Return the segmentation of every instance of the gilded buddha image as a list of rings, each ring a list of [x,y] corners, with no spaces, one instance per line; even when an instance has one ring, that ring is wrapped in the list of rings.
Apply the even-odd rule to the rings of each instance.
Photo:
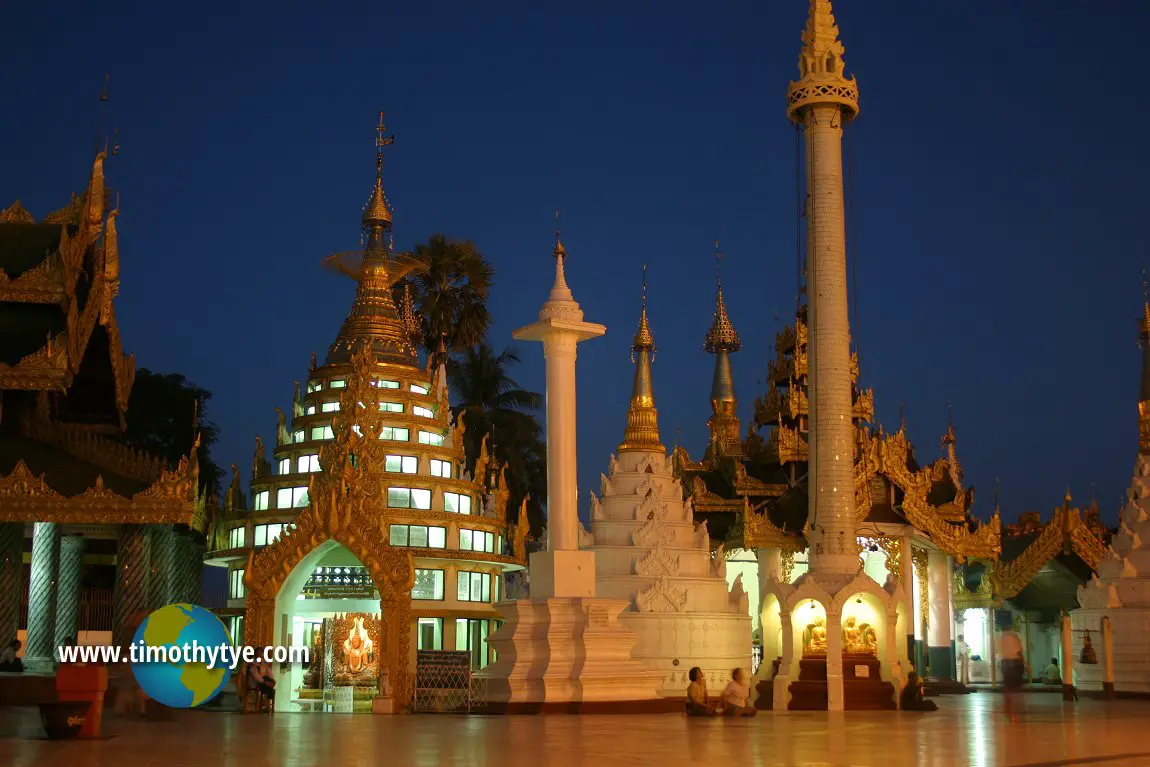
[[[827,654],[827,633],[824,618],[820,616],[808,624],[804,632],[803,643],[803,655],[821,657]]]
[[[374,658],[374,644],[364,626],[365,617],[357,616],[353,618],[348,635],[343,644],[343,660],[346,667],[351,674],[360,674],[367,671]]]
[[[874,628],[867,623],[858,623],[855,616],[850,616],[845,619],[843,627],[843,647],[845,653],[860,655],[877,655],[877,636]]]

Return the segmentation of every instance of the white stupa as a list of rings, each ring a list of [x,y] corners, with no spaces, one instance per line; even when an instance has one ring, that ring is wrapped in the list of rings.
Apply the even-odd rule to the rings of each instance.
[[[1078,688],[1092,690],[1106,689],[1105,679],[1106,661],[1100,630],[1103,617],[1109,617],[1112,626],[1114,693],[1150,693],[1150,455],[1142,451],[1138,457],[1127,503],[1120,513],[1120,524],[1108,556],[1102,560],[1090,582],[1078,588],[1078,597],[1081,608],[1072,614],[1074,656],[1081,652],[1085,636],[1089,636],[1102,664],[1076,664]]]
[[[751,667],[751,625],[747,597],[738,578],[728,591],[722,547],[712,554],[706,525],[695,525],[691,507],[672,471],[672,463],[660,441],[650,368],[655,349],[647,317],[645,302],[632,347],[636,369],[624,440],[610,460],[609,474],[601,476],[600,494],[591,493],[592,530],[582,532],[583,547],[596,552],[596,584],[598,596],[629,600],[630,606],[618,617],[621,624],[640,637],[631,655],[664,674],[661,694],[681,698],[685,693],[689,668],[697,665],[705,672],[710,689],[720,691],[734,667]]]

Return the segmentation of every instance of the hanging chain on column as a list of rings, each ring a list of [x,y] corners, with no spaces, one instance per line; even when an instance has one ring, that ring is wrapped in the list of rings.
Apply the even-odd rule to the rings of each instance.
[[[149,541],[145,527],[138,525],[122,525],[119,531],[116,561],[116,576],[113,599],[113,641],[117,646],[126,647],[130,644],[138,619],[148,611],[147,576],[150,568]]]
[[[67,535],[60,538],[56,602],[55,643],[60,646],[67,638],[76,639],[79,626],[79,620],[82,562],[84,537],[76,535]]]
[[[0,524],[0,642],[5,643],[16,637],[19,626],[20,611],[23,592],[23,549],[25,526],[21,523]]]
[[[58,566],[59,542],[59,526],[50,522],[35,522],[34,530],[29,598],[26,660],[33,669],[50,668],[54,658],[56,585]]]

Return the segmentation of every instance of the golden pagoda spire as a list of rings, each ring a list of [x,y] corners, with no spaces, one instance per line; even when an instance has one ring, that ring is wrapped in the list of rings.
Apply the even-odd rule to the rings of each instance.
[[[654,400],[651,366],[654,357],[655,347],[647,316],[647,290],[646,267],[644,263],[643,270],[643,284],[640,321],[632,345],[632,359],[636,364],[632,393],[623,442],[619,445],[618,452],[635,451],[666,452],[660,440],[657,422],[657,411]]]
[[[416,366],[418,355],[406,322],[392,296],[392,286],[413,268],[412,260],[392,254],[388,235],[392,226],[392,215],[382,188],[382,149],[394,143],[394,136],[386,134],[381,111],[375,143],[377,149],[375,186],[363,213],[362,225],[367,235],[367,240],[357,272],[353,274],[358,284],[352,308],[327,356],[327,363],[348,362],[356,350],[365,346],[370,348],[377,361]],[[341,256],[333,256],[337,268],[351,274],[350,269],[337,262]]]
[[[104,162],[106,158],[106,151],[100,151],[96,156],[93,166],[90,182],[86,195],[86,218],[88,225],[94,229],[101,228],[103,221],[105,200]]]
[[[738,334],[727,314],[721,280],[721,261],[723,256],[716,240],[715,247],[717,296],[713,322],[705,338],[704,350],[716,355],[715,366],[711,395],[713,417],[708,421],[712,446],[719,446],[726,453],[737,453],[740,449],[740,424],[736,413],[737,401],[730,359],[730,354],[739,351],[741,344]]]

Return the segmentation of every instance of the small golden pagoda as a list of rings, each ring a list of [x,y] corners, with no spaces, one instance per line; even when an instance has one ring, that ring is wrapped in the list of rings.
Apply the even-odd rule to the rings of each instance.
[[[119,443],[135,372],[134,358],[124,353],[114,307],[120,279],[117,207],[108,212],[104,170],[107,154],[97,153],[85,193],[39,221],[17,201],[0,213],[0,430],[0,643],[17,636],[22,597],[27,593],[28,615],[24,647],[29,669],[50,669],[56,645],[84,630],[92,642],[127,644],[141,614],[173,602],[198,602],[207,500],[200,492],[195,450],[175,467]],[[86,556],[89,564],[115,565],[112,616],[105,626],[81,620],[81,572]]]
[[[312,668],[293,670],[276,705],[286,709],[324,710],[350,686],[353,710],[382,710],[381,699],[402,708],[410,699],[409,673],[414,670],[417,650],[470,652],[472,667],[483,668],[493,659],[485,640],[499,623],[494,603],[500,599],[503,573],[521,569],[525,560],[526,506],[511,514],[505,482],[496,483],[490,495],[482,481],[491,465],[485,444],[472,475],[465,473],[462,423],[452,426],[444,353],[421,366],[416,345],[419,326],[409,293],[399,307],[392,298],[393,285],[423,264],[391,245],[392,214],[382,187],[383,147],[392,144],[381,117],[377,133],[376,181],[361,219],[366,243],[363,251],[333,255],[327,263],[357,280],[356,294],[349,313],[321,365],[313,355],[305,387],[296,384],[291,417],[279,411],[272,462],[258,437],[251,473],[251,503],[245,502],[236,470],[223,518],[213,532],[208,561],[230,567],[229,609],[224,612],[235,636],[250,645],[293,644],[314,648]]]

